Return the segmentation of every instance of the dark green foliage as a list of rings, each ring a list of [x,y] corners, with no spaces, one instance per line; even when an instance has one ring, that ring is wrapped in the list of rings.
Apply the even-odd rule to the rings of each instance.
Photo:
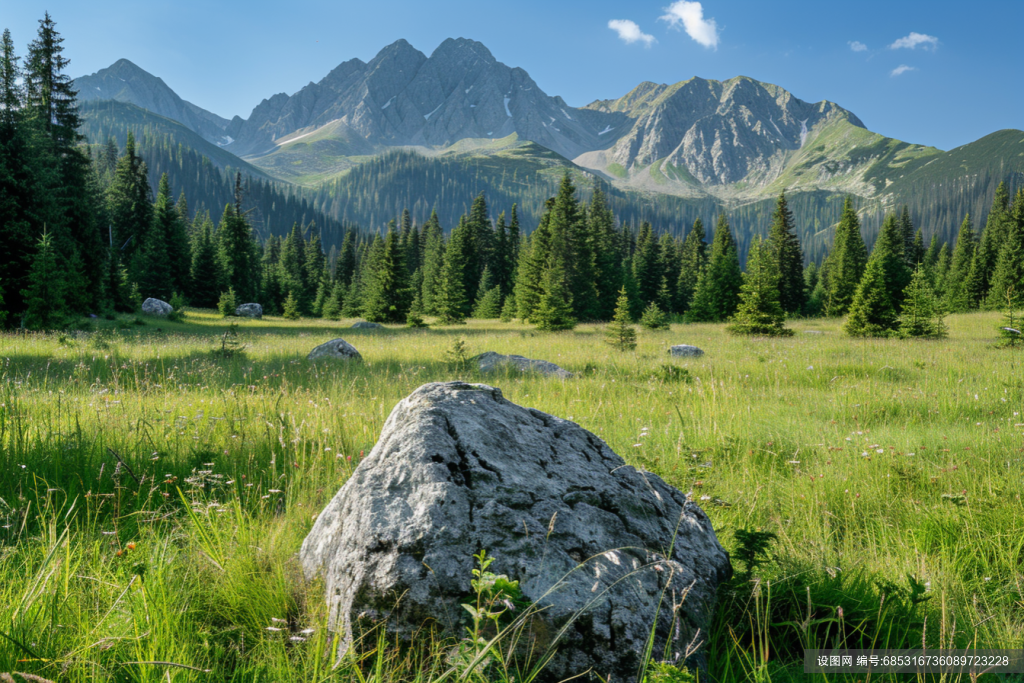
[[[293,292],[290,290],[283,306],[283,317],[290,320],[297,320],[301,318],[301,313],[299,301]]]
[[[600,319],[609,320],[614,314],[619,289],[623,280],[622,257],[614,215],[606,202],[605,196],[600,187],[595,187],[593,197],[587,212],[589,230],[594,241],[595,261],[595,271],[598,315]]]
[[[386,234],[380,258],[371,274],[366,292],[364,292],[363,315],[367,321],[395,323],[404,322],[411,303],[410,289],[403,259],[403,251],[400,246],[398,232],[393,229]]]
[[[258,274],[256,253],[250,227],[245,217],[240,214],[236,206],[229,204],[225,207],[217,232],[220,262],[224,280],[244,302],[252,302],[257,295]]]
[[[488,290],[478,299],[473,314],[473,318],[484,319],[496,319],[500,317],[502,309],[500,287],[496,285]]]
[[[777,539],[777,535],[771,532],[758,531],[741,528],[734,532],[736,547],[733,554],[736,559],[743,563],[745,576],[750,577],[755,569],[766,559],[767,552],[772,542]]]
[[[637,344],[636,331],[632,324],[632,318],[630,314],[630,304],[625,287],[621,287],[612,321],[605,329],[605,341],[620,351],[627,351],[634,350]]]
[[[659,256],[659,245],[654,235],[650,224],[645,222],[641,224],[636,247],[632,260],[632,273],[636,286],[639,299],[638,305],[644,307],[656,300],[662,279],[661,262]]]
[[[221,262],[218,256],[217,247],[214,241],[212,221],[206,216],[193,244],[190,281],[190,286],[187,291],[189,300],[197,307],[210,308],[216,306],[225,284],[221,269]]]
[[[531,316],[531,320],[539,330],[554,331],[569,330],[574,328],[576,324],[576,319],[573,314],[572,295],[568,285],[566,271],[557,260],[553,260],[545,271],[542,283],[542,292],[535,311]]]
[[[946,337],[947,330],[943,320],[943,311],[933,292],[923,265],[918,265],[904,293],[904,298],[899,328],[900,335],[908,337]]]
[[[971,304],[971,298],[967,283],[977,247],[975,235],[969,213],[963,219],[952,254],[948,270],[943,279],[943,289],[946,308],[952,312],[962,312],[968,310]]]
[[[889,298],[898,313],[902,304],[903,292],[909,283],[912,271],[908,269],[903,256],[904,240],[905,235],[899,219],[890,213],[886,218],[869,260],[880,260],[885,276],[885,281]]]
[[[780,302],[780,272],[778,268],[778,251],[768,242],[755,238],[748,256],[747,270],[744,274],[739,306],[727,329],[734,334],[770,336],[788,336],[793,334],[792,330],[784,327],[785,313]]]
[[[850,336],[863,336],[876,337],[889,336],[898,326],[898,317],[887,287],[883,259],[872,259],[868,264],[854,297],[844,329]]]
[[[508,296],[501,308],[500,317],[501,322],[506,323],[512,322],[515,318],[517,310],[514,294]]]
[[[718,219],[707,266],[699,275],[696,288],[686,319],[691,322],[718,322],[726,320],[734,314],[739,302],[739,292],[742,285],[742,279],[735,241],[729,229],[729,225],[725,214],[721,214]]]
[[[640,319],[640,325],[646,329],[655,330],[663,330],[670,328],[668,316],[663,310],[661,310],[656,302],[652,301],[645,310]]]
[[[706,247],[705,240],[706,236],[702,221],[698,217],[684,240],[676,285],[676,311],[684,313],[689,310],[696,288],[699,275],[706,262]]]
[[[237,301],[237,297],[233,287],[229,287],[229,289],[221,294],[218,301],[217,307],[222,316],[227,317],[234,316],[238,305]]]
[[[444,236],[435,211],[425,225],[422,234],[422,240],[424,241],[421,292],[422,302],[422,313],[430,315],[438,314],[436,302],[438,293],[441,272],[444,266],[445,254]]]
[[[52,235],[45,232],[37,244],[37,250],[29,277],[29,287],[22,293],[25,299],[26,307],[23,324],[27,329],[48,330],[55,329],[63,324],[67,312],[65,306],[64,276],[59,268]]]
[[[464,322],[469,313],[470,302],[466,291],[464,275],[467,267],[470,242],[469,228],[463,222],[453,231],[444,254],[444,263],[436,286],[434,309],[442,324],[456,324]]]
[[[1011,215],[1009,191],[1004,181],[997,187],[991,208],[977,248],[974,253],[965,285],[965,295],[968,308],[975,308],[986,303],[987,296],[990,288],[1000,252],[1015,221]]]
[[[1016,220],[1010,219],[1007,225],[991,280],[991,285],[983,306],[991,310],[998,310],[1004,306],[1007,291],[1024,292],[1024,225],[1019,224]]]
[[[803,312],[806,302],[806,293],[803,272],[803,256],[792,213],[789,209],[784,192],[780,194],[769,231],[768,244],[778,277],[779,302],[784,312],[791,314]]]
[[[829,316],[840,316],[848,311],[865,270],[867,259],[867,252],[860,229],[860,223],[851,199],[848,195],[844,201],[842,215],[836,229],[833,249],[824,263],[822,276],[825,282],[825,314]]]

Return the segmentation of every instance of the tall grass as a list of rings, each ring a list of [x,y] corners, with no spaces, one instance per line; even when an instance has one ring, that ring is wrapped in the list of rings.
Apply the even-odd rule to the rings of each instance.
[[[852,340],[833,321],[798,322],[796,337],[779,340],[735,338],[713,324],[642,333],[636,353],[621,354],[604,344],[598,325],[551,335],[497,322],[438,329],[349,330],[346,323],[269,319],[241,323],[244,351],[227,357],[213,353],[227,324],[213,315],[194,311],[184,324],[161,321],[99,333],[0,336],[0,672],[24,672],[67,681],[429,681],[443,675],[445,640],[426,634],[417,648],[399,648],[385,636],[334,668],[335,634],[329,632],[321,587],[304,585],[294,557],[315,516],[369,451],[393,405],[422,383],[462,378],[498,385],[510,400],[573,420],[596,433],[631,464],[655,472],[702,503],[726,548],[740,551],[741,531],[774,533],[751,567],[736,559],[736,578],[721,589],[718,613],[705,645],[711,674],[719,681],[801,681],[803,647],[909,647],[946,644],[1010,647],[1024,642],[1024,417],[1020,352],[995,348],[997,315],[977,314],[950,317],[951,337],[940,341]],[[445,364],[444,350],[463,337],[471,354],[491,350],[551,360],[579,375],[568,382],[516,375],[483,377]],[[361,350],[364,365],[308,364],[303,357],[314,345],[341,335]],[[667,346],[692,343],[708,352],[700,359],[669,360]],[[669,362],[689,372],[665,371]]]

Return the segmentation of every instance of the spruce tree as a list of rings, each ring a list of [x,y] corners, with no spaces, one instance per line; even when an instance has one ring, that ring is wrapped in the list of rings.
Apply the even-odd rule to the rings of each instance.
[[[227,291],[222,293],[218,301],[218,309],[222,316],[226,317],[235,316],[238,304],[237,297],[233,287],[229,287]]]
[[[190,302],[195,306],[205,308],[212,308],[216,306],[221,292],[226,284],[222,275],[220,259],[218,258],[217,247],[214,239],[212,223],[207,216],[203,221],[192,250],[192,259],[190,273],[190,286],[187,291]]]
[[[429,315],[437,315],[436,300],[441,271],[444,265],[445,247],[443,233],[435,209],[423,229],[423,242],[424,240],[422,274],[421,295],[423,307],[421,313]]]
[[[706,261],[706,234],[701,219],[697,218],[694,222],[693,226],[684,240],[676,286],[676,310],[683,313],[689,310],[696,288],[699,274]]]
[[[660,308],[656,302],[652,301],[645,310],[640,319],[640,325],[646,329],[655,330],[664,330],[670,327],[667,314]]]
[[[873,337],[888,336],[898,327],[898,317],[887,286],[883,259],[871,259],[868,264],[851,304],[848,318],[843,328],[850,336],[869,336]]]
[[[902,304],[903,293],[910,281],[911,272],[907,267],[903,256],[904,240],[905,235],[899,219],[891,214],[884,219],[882,229],[873,249],[869,260],[880,260],[885,276],[885,280],[889,299],[898,312]]]
[[[996,190],[992,206],[987,218],[980,242],[974,253],[965,285],[965,295],[968,308],[975,308],[985,303],[988,294],[1000,251],[1007,237],[1010,227],[1014,222],[1010,212],[1010,201],[1008,189],[1005,182],[1001,182]]]
[[[948,271],[943,279],[943,286],[946,309],[952,312],[963,312],[970,308],[971,300],[967,282],[977,247],[973,228],[969,213],[962,222],[952,254]]]
[[[515,297],[517,305],[517,317],[525,322],[530,321],[537,306],[542,292],[542,278],[549,255],[551,239],[549,224],[551,213],[550,209],[555,201],[549,199],[546,205],[548,209],[543,215],[536,230],[529,237],[528,247],[522,251],[519,260],[515,291]]]
[[[552,331],[570,330],[576,326],[576,320],[573,313],[572,294],[569,288],[565,269],[557,258],[553,258],[551,262],[545,271],[542,283],[542,291],[535,311],[530,320],[539,330]]]
[[[375,268],[367,290],[364,294],[363,309],[362,313],[365,319],[372,322],[382,322],[397,323],[404,322],[411,302],[410,291],[397,229],[390,229],[387,234],[384,241],[380,259]]]
[[[650,224],[646,221],[641,224],[635,252],[632,261],[632,274],[637,287],[641,306],[645,307],[651,302],[656,300],[661,283],[662,275],[659,254],[659,245],[654,235]]]
[[[738,308],[726,329],[734,334],[770,336],[788,336],[793,334],[792,330],[784,327],[785,313],[780,301],[780,279],[778,246],[764,241],[760,237],[756,237],[748,254],[747,269],[743,276],[743,281]]]
[[[496,285],[485,291],[483,295],[479,296],[473,313],[473,317],[479,319],[496,319],[500,317],[502,309],[500,286]]]
[[[297,320],[301,318],[301,312],[299,302],[293,291],[290,291],[283,305],[283,317],[290,320]]]
[[[806,293],[803,275],[803,256],[792,213],[789,209],[783,190],[778,199],[769,231],[768,243],[778,275],[779,302],[785,312],[790,314],[801,313],[806,303]]]
[[[896,219],[899,236],[900,238],[898,247],[896,250],[902,260],[908,273],[912,273],[920,261],[920,257],[917,252],[914,244],[915,238],[915,230],[910,215],[908,205],[903,205],[901,215]]]
[[[27,329],[48,330],[57,328],[64,322],[66,313],[65,307],[64,276],[60,271],[51,233],[45,232],[37,244],[37,250],[29,277],[29,287],[22,293],[26,302],[26,307],[23,323]]]
[[[899,332],[902,336],[911,337],[941,337],[946,336],[946,327],[943,322],[943,315],[941,307],[929,283],[925,268],[922,263],[916,268],[904,293],[902,312],[900,318]]]
[[[636,331],[632,324],[632,319],[630,313],[630,304],[625,287],[622,287],[619,292],[615,311],[611,322],[605,330],[605,341],[620,351],[630,351],[635,349],[637,344]]]
[[[1021,302],[1024,298],[1021,293],[1011,288],[1004,292],[1005,297],[1003,311],[1002,321],[998,329],[1001,340],[1000,346],[1007,347],[1016,347],[1024,342],[1024,317],[1020,314]]]
[[[340,279],[336,279],[332,286],[331,292],[324,304],[322,312],[322,316],[327,319],[335,320],[340,318],[344,309],[344,302],[347,288]]]
[[[992,277],[989,292],[983,306],[990,310],[999,310],[1005,303],[1007,291],[1024,292],[1024,227],[1013,220],[1009,220]]]
[[[695,292],[686,320],[693,322],[720,322],[728,319],[734,314],[739,303],[739,294],[742,284],[742,279],[736,245],[730,231],[728,221],[725,214],[720,214],[717,223],[710,256],[706,267],[699,275]]]
[[[129,130],[124,153],[117,162],[112,183],[107,190],[107,212],[112,227],[114,244],[112,248],[117,251],[121,262],[130,267],[134,259],[134,255],[144,244],[153,223],[153,207],[146,163],[135,153],[135,143],[133,134]]]
[[[595,247],[595,269],[598,315],[599,319],[608,320],[614,315],[618,294],[623,282],[622,257],[614,216],[600,187],[596,187],[587,212],[590,229],[593,235]]]
[[[836,228],[833,248],[828,257],[823,268],[826,287],[826,296],[825,313],[829,316],[840,316],[848,311],[864,273],[867,261],[867,251],[860,230],[860,222],[853,206],[851,196],[846,196],[840,220]]]
[[[252,302],[255,297],[257,285],[256,274],[256,260],[250,225],[245,217],[239,213],[235,205],[227,204],[217,232],[220,259],[224,280],[243,302]]]

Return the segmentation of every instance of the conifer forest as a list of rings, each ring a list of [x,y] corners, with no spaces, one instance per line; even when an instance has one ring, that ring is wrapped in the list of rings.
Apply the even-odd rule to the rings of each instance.
[[[1024,640],[1024,417],[1024,132],[1006,129],[949,152],[881,137],[833,102],[810,104],[752,78],[641,85],[624,97],[573,108],[468,39],[447,40],[428,58],[401,39],[367,64],[355,58],[295,94],[268,97],[247,118],[224,119],[179,98],[164,82],[126,61],[72,80],[71,51],[49,12],[31,37],[3,33],[0,43],[0,682],[341,681],[348,683],[539,683],[574,679],[655,683],[833,680],[998,681],[1012,672],[807,673],[808,652],[1018,649]],[[672,123],[696,110],[716,112],[738,143],[711,163]],[[442,102],[414,100],[462,68]],[[570,583],[578,610],[549,595]],[[681,140],[671,153],[651,152],[670,132]]]

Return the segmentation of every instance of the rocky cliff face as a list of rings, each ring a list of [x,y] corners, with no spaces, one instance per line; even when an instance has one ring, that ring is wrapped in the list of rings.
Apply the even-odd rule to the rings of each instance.
[[[79,92],[78,97],[80,101],[100,100],[113,100],[130,103],[183,124],[209,141],[222,145],[227,143],[225,130],[229,124],[227,120],[182,99],[158,77],[152,75],[126,59],[120,59],[112,65],[93,74],[76,79],[74,83]]]
[[[482,43],[467,39],[447,39],[428,58],[402,39],[385,48],[369,63],[353,60],[343,63],[318,83],[311,83],[293,95],[278,94],[258,105],[246,121],[232,128],[235,142],[228,148],[239,155],[262,155],[277,146],[331,123],[379,147],[402,145],[446,146],[466,138],[500,138],[515,133],[570,158],[608,145],[607,133],[629,122],[625,113],[574,109],[558,97],[548,97],[524,70],[499,63]]]
[[[684,176],[689,175],[699,184],[710,185],[734,183],[745,179],[764,182],[778,176],[785,166],[787,153],[801,148],[813,129],[823,123],[844,119],[859,127],[864,127],[854,115],[833,103],[825,101],[813,104],[801,101],[782,88],[743,77],[738,77],[722,82],[695,78],[671,86],[644,83],[619,100],[593,102],[586,109],[604,112],[622,112],[635,120],[631,129],[617,140],[614,146],[598,157],[580,159],[586,165],[617,164],[627,170],[663,160],[663,167]]]

